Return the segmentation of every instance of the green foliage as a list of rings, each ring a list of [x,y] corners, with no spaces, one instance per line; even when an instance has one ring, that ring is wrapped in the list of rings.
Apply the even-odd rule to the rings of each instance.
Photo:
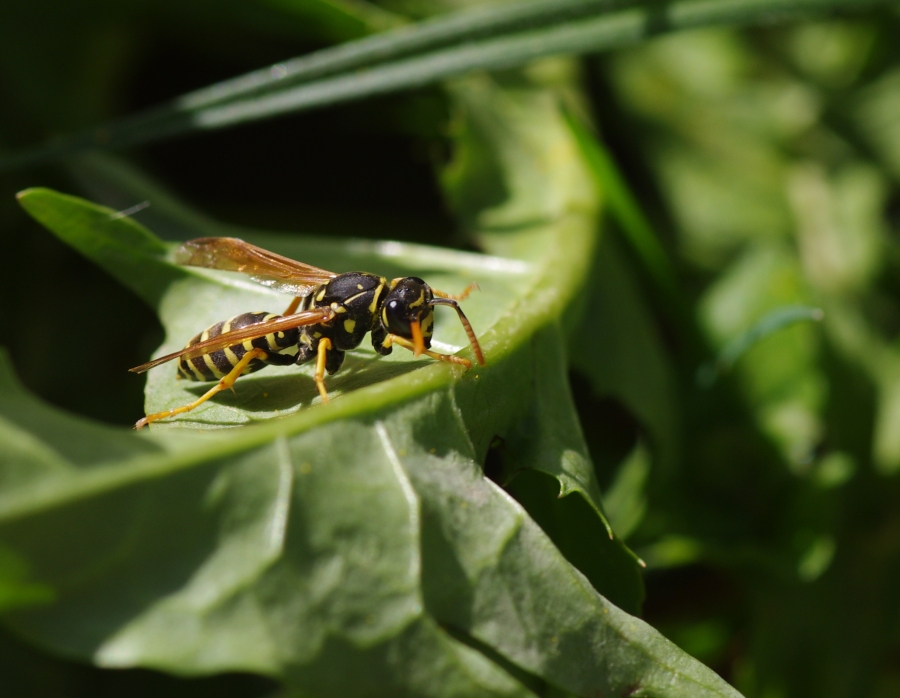
[[[15,695],[297,695],[736,696],[844,696],[894,696],[900,681],[891,663],[898,649],[900,410],[900,258],[896,240],[898,19],[892,3],[875,0],[525,0],[521,2],[303,0],[67,4],[45,1],[17,6],[0,26],[2,225],[8,270],[0,284],[0,478],[0,682]],[[141,414],[136,379],[125,368],[174,350],[206,326],[242,311],[283,309],[289,300],[236,275],[173,265],[169,255],[177,240],[206,235],[232,235],[330,270],[420,276],[449,293],[480,283],[465,305],[489,361],[468,371],[396,351],[385,359],[363,346],[328,383],[332,401],[321,405],[308,367],[266,368],[194,411],[136,433],[126,427]],[[209,387],[175,380],[172,364],[150,371],[143,400],[147,412],[185,404]],[[438,317],[436,349],[469,355],[465,333],[450,312]],[[233,130],[217,129],[324,107],[329,114]],[[819,12],[866,11],[856,19],[797,21]],[[96,145],[127,148],[128,159],[84,151]],[[554,56],[614,50],[578,64]],[[16,190],[22,208],[55,237],[25,220],[11,199]],[[38,161],[63,168],[17,171]],[[708,27],[768,24],[750,31]],[[180,202],[172,189],[215,215]]]

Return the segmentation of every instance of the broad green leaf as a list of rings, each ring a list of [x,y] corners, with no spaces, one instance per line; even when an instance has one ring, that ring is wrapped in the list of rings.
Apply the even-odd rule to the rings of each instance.
[[[599,595],[514,499],[484,477],[480,464],[493,438],[510,433],[525,418],[535,419],[534,449],[547,455],[539,466],[600,512],[599,491],[560,383],[560,364],[543,361],[562,352],[557,324],[588,270],[596,223],[587,183],[567,190],[581,168],[565,121],[548,90],[524,84],[506,91],[482,82],[475,93],[491,98],[476,105],[459,97],[467,124],[488,126],[506,137],[481,153],[501,173],[509,199],[477,219],[502,228],[477,233],[494,257],[400,245],[252,235],[254,241],[336,271],[362,266],[386,274],[417,272],[452,292],[476,277],[483,291],[465,306],[485,346],[489,365],[469,372],[400,356],[382,362],[361,354],[331,386],[335,400],[315,405],[303,370],[246,377],[237,383],[238,393],[165,428],[134,434],[59,413],[37,402],[3,373],[3,416],[22,455],[2,465],[9,481],[0,498],[0,543],[29,565],[29,578],[54,590],[54,604],[9,612],[4,621],[18,633],[58,652],[110,666],[146,666],[186,675],[243,670],[275,677],[290,688],[317,695],[532,695],[526,686],[545,684],[578,695],[737,696],[720,678]],[[166,247],[130,219],[105,208],[43,189],[21,196],[30,213],[157,306],[168,333],[164,350],[175,348],[205,324],[248,309],[249,302],[285,302],[238,277],[169,265]],[[192,394],[159,369],[147,386],[150,406],[164,405]],[[441,322],[437,337],[452,348],[466,344],[451,322]],[[615,565],[634,569],[634,560],[621,555]],[[539,331],[549,338],[549,345],[532,343]],[[536,366],[552,369],[536,382]]]
[[[68,462],[68,487],[21,487],[1,505],[0,540],[35,563],[34,575],[60,595],[56,605],[7,615],[7,623],[21,633],[66,654],[90,654],[103,666],[151,666],[185,674],[242,669],[271,675],[316,694],[366,695],[375,690],[414,695],[531,695],[483,655],[451,638],[441,627],[451,627],[494,649],[509,661],[579,696],[638,688],[648,695],[734,695],[711,672],[688,660],[647,626],[605,602],[571,566],[513,500],[485,479],[471,456],[471,446],[452,391],[438,391],[373,420],[343,420],[224,456],[207,438],[179,457],[148,455],[140,437],[126,461],[89,466]],[[3,394],[12,396],[15,407],[52,413],[16,386],[7,370],[3,377]],[[80,420],[56,413],[52,426],[84,427]],[[437,434],[427,451],[418,442],[423,431]],[[72,452],[71,438],[53,456],[60,461]]]

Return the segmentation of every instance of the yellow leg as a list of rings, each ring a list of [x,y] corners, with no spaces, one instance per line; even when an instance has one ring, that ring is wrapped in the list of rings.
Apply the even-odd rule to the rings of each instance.
[[[284,316],[290,315],[295,313],[302,299],[301,297],[295,297],[284,312],[281,314]]]
[[[245,354],[229,373],[224,377],[211,389],[192,403],[181,407],[145,416],[134,425],[134,429],[140,429],[150,423],[190,411],[208,400],[221,391],[232,387],[234,383],[251,361],[255,359],[265,359],[268,355],[263,349],[255,348]]]
[[[317,355],[316,368],[314,376],[317,388],[324,403],[329,401],[326,389],[324,383],[325,370],[327,355],[327,351],[332,348],[332,344],[329,338],[325,337],[319,340],[317,351]]]
[[[442,354],[426,349],[423,353],[432,358],[445,362],[459,364],[465,366],[467,370],[471,368],[471,362],[467,359],[451,355]],[[415,354],[417,349],[412,341],[400,336],[391,334],[383,346],[390,346],[395,343],[411,351]]]
[[[479,290],[479,287],[477,283],[471,283],[459,294],[453,295],[433,289],[432,290],[433,295],[439,297],[459,301],[465,300],[474,290]]]

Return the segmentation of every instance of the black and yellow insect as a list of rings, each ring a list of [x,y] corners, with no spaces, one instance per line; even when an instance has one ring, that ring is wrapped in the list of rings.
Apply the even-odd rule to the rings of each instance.
[[[394,344],[439,360],[471,367],[467,359],[430,351],[435,305],[453,306],[463,324],[477,361],[484,366],[484,357],[476,337],[458,302],[466,297],[474,286],[455,296],[433,289],[417,276],[392,279],[363,272],[337,274],[286,258],[235,238],[209,237],[187,241],[174,253],[178,264],[241,272],[265,286],[294,295],[294,299],[282,315],[262,312],[245,313],[215,324],[191,339],[183,349],[129,370],[138,374],[177,358],[179,377],[199,381],[219,380],[217,384],[198,399],[182,407],[147,415],[135,424],[136,429],[156,421],[190,411],[223,390],[231,387],[239,376],[272,365],[303,364],[316,359],[315,382],[323,401],[328,401],[323,376],[340,370],[346,352],[358,347],[370,331],[374,349],[383,356],[391,353]]]

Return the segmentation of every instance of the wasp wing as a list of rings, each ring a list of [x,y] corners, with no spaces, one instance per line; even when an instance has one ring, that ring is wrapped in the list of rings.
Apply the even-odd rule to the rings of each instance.
[[[335,313],[330,307],[324,307],[278,318],[269,321],[251,324],[243,327],[191,345],[179,351],[167,355],[130,369],[133,373],[143,373],[155,367],[179,357],[192,358],[206,354],[272,333],[329,321],[334,318]]]
[[[333,279],[337,274],[273,253],[235,238],[219,237],[203,237],[184,242],[175,252],[174,259],[178,264],[239,272],[249,275],[254,281],[278,291],[298,296],[306,296],[316,287]]]

